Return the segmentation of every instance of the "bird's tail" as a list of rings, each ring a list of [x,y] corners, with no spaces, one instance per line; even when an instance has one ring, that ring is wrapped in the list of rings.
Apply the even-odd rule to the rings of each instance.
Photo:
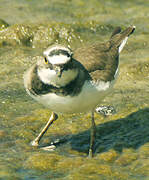
[[[117,47],[119,52],[119,54],[122,50],[127,41],[128,37],[134,32],[135,28],[135,26],[131,26],[129,27],[123,31],[121,33],[121,28],[119,27],[116,28],[113,32],[110,39],[110,43],[111,47]]]

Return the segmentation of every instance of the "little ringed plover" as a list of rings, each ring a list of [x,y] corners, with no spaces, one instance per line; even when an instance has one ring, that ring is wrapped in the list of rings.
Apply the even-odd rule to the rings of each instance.
[[[90,145],[89,152],[89,156],[92,157],[94,148],[95,140],[95,131],[96,127],[94,119],[94,109],[110,91],[114,84],[118,74],[119,54],[125,45],[128,38],[135,30],[135,26],[130,26],[121,32],[121,28],[119,27],[115,29],[110,38],[106,43],[97,43],[92,45],[88,47],[82,47],[75,50],[74,52],[69,48],[62,45],[54,45],[47,48],[43,53],[43,57],[27,71],[24,77],[24,82],[26,90],[29,95],[40,103],[49,108],[53,112],[48,122],[44,128],[41,132],[32,143],[33,146],[38,146],[40,140],[49,127],[58,117],[57,113],[69,113],[92,112],[91,121],[92,122],[91,129]]]

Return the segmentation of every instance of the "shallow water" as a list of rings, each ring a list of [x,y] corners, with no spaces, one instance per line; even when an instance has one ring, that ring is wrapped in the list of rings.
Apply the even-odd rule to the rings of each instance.
[[[149,37],[149,22],[148,24],[149,13],[148,2],[144,0],[128,1],[130,0],[122,1],[110,0],[106,1],[98,0],[89,1],[79,0],[66,0],[62,1],[54,0],[49,1],[47,0],[25,0],[21,1],[17,0],[11,1],[1,0],[0,5],[0,18],[4,21],[0,21],[0,179],[23,179],[28,180],[37,179],[72,179],[76,180],[91,179],[95,180],[98,179],[124,180],[129,179],[134,180],[139,179],[144,180],[149,180],[149,100],[148,96],[149,92],[149,57],[148,53],[149,45],[148,41]],[[41,145],[45,145],[60,138],[64,139],[63,143],[58,146],[54,152],[48,152],[31,147],[30,143],[36,136],[47,121],[50,115],[50,111],[34,101],[25,93],[23,82],[23,74],[37,59],[48,45],[57,42],[69,45],[73,49],[79,47],[83,44],[89,44],[95,41],[107,41],[116,26],[121,26],[123,29],[132,24],[136,26],[136,31],[129,39],[127,44],[121,54],[119,59],[121,60],[119,77],[114,87],[113,92],[104,99],[102,105],[110,105],[114,106],[117,113],[106,118],[98,114],[95,115],[97,127],[96,150],[95,155],[93,159],[89,159],[87,155],[89,144],[90,114],[68,115],[60,115],[58,120],[54,124],[48,131],[41,142]]]

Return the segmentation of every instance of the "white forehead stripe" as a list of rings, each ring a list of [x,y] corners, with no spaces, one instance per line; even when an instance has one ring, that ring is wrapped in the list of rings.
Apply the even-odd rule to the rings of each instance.
[[[54,65],[59,64],[63,64],[67,63],[70,59],[71,58],[64,55],[60,54],[62,55],[58,55],[48,56],[47,59],[50,63]]]
[[[65,47],[58,45],[56,46],[50,47],[46,49],[43,53],[45,56],[48,56],[50,53],[51,52],[54,50],[62,50],[66,51],[71,55],[72,54],[71,50]]]

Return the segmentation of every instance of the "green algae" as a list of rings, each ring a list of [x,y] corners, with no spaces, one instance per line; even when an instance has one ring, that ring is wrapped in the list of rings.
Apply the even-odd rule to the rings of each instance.
[[[149,59],[148,60],[147,58],[145,62],[139,62],[135,64],[131,65],[129,65],[129,71],[130,69],[129,73],[129,77],[130,77],[136,80],[137,78],[137,80],[141,80],[141,82],[143,77],[143,79],[147,79],[149,78],[148,73],[149,75],[149,61],[148,63]]]
[[[113,162],[119,157],[119,153],[112,149],[107,152],[103,152],[102,154],[96,156],[96,159],[97,157],[100,161],[112,163]]]
[[[8,23],[1,19],[0,20],[0,30],[7,28],[9,25]]]
[[[55,153],[53,155],[51,152],[50,157],[48,153],[41,153],[43,152],[40,153],[31,155],[27,160],[25,163],[26,168],[36,169],[42,171],[44,171],[55,170],[57,166],[57,164],[62,158],[61,156]]]
[[[41,48],[46,47],[52,44],[57,43],[63,44],[69,46],[77,46],[75,45],[77,42],[77,45],[82,42],[86,40],[86,37],[84,37],[84,33],[90,33],[91,38],[93,38],[95,33],[102,35],[106,35],[108,33],[106,32],[111,32],[114,28],[112,25],[108,24],[107,25],[91,20],[91,21],[84,23],[75,23],[71,25],[69,24],[61,23],[57,23],[53,22],[41,24],[33,24],[29,25],[23,24],[16,24],[9,27],[0,32],[0,45],[1,47],[6,46],[20,46],[18,45],[30,46],[34,48]]]
[[[146,143],[144,146],[140,147],[138,151],[139,153],[139,155],[140,157],[146,159],[144,158],[148,158],[149,154],[149,143]]]
[[[134,153],[136,152],[132,149],[124,149],[122,155],[118,158],[117,159],[115,162],[117,164],[121,166],[124,166],[129,165],[134,161],[136,161],[138,157],[137,153]],[[131,157],[130,155],[131,153]]]
[[[7,28],[2,31],[0,31],[0,46],[20,46],[18,45],[30,46],[34,48],[41,48],[46,47],[54,43],[58,43],[70,45],[72,42],[73,41],[81,41],[80,36],[77,35],[72,27],[72,26],[62,23],[52,23],[52,22],[49,24],[36,24],[29,25],[19,24],[13,25]]]
[[[4,29],[5,30],[0,31],[0,46],[16,46],[21,44],[22,45],[30,46],[30,45],[32,41],[33,35],[33,31],[30,27],[26,25],[20,25],[22,24],[17,25],[17,24]]]

